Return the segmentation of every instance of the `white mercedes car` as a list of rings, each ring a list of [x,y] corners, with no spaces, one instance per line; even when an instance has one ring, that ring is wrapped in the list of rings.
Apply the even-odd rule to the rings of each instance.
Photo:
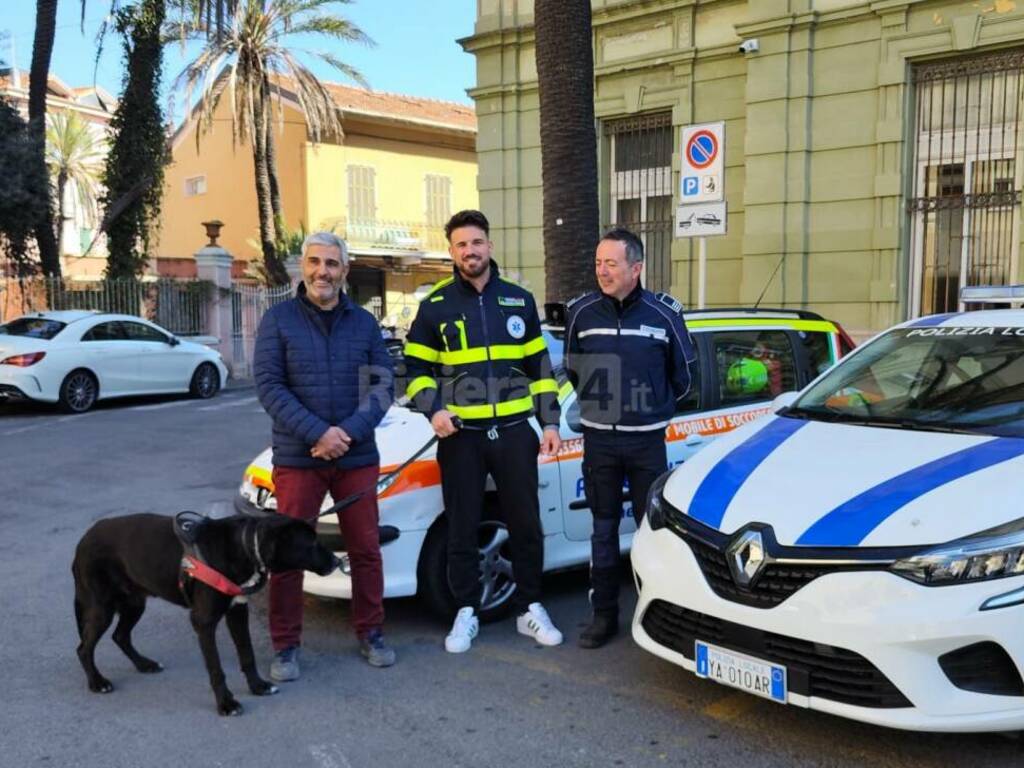
[[[649,512],[633,543],[632,566],[640,595],[631,630],[639,646],[702,677],[787,705],[814,709],[884,726],[928,731],[995,731],[1024,729],[1024,444],[1024,311],[1006,309],[933,316],[907,322],[877,336],[796,395],[777,397],[771,416],[738,428],[662,478],[652,488]]]
[[[99,400],[134,395],[189,393],[198,398],[213,397],[227,380],[228,371],[218,352],[201,344],[180,339],[152,322],[134,316],[75,310],[41,312],[23,316],[0,326],[0,403],[7,399],[26,399],[59,404],[66,411],[76,413],[87,411]]]
[[[723,433],[767,414],[772,397],[780,391],[803,386],[853,346],[839,326],[812,313],[771,310],[720,310],[685,314],[696,344],[700,364],[692,370],[694,383],[665,434],[670,465],[681,463]],[[398,404],[391,409],[375,433],[381,456],[381,481],[377,487],[386,598],[420,594],[430,608],[443,617],[455,610],[446,577],[446,525],[434,444],[388,482],[385,478],[431,440],[433,433],[426,418]],[[564,444],[558,457],[539,457],[540,514],[545,537],[544,569],[548,571],[588,564],[592,519],[584,493],[581,467],[582,441],[574,393],[563,383],[561,436]],[[509,609],[516,586],[508,557],[508,535],[491,485],[479,534],[483,587],[481,616],[486,620],[500,617]],[[235,505],[240,512],[257,514],[276,509],[270,448],[251,461],[244,474]],[[350,599],[351,587],[344,544],[334,517],[319,520],[319,539],[341,556],[342,569],[326,578],[306,573],[305,591],[319,596]],[[629,503],[624,506],[620,545],[628,553],[635,528]],[[562,330],[548,326],[545,335],[556,369],[561,359]],[[322,509],[333,505],[329,496]]]

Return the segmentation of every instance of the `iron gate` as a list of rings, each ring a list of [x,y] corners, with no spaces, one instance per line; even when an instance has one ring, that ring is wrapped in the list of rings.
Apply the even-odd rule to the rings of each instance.
[[[671,284],[671,248],[673,233],[672,183],[671,162],[673,146],[673,129],[670,111],[604,121],[602,132],[609,145],[609,203],[606,209],[607,222],[605,228],[612,226],[625,227],[640,236],[645,248],[644,285],[652,291],[669,291]]]
[[[235,281],[232,285],[231,291],[232,305],[233,368],[232,375],[236,378],[250,378],[252,374],[252,363],[256,334],[264,313],[271,307],[290,298],[294,293],[291,285],[268,287],[260,284]]]
[[[911,69],[915,99],[914,170],[913,193],[907,206],[910,217],[912,254],[911,314],[922,315],[960,310],[959,289],[966,285],[1006,285],[1018,279],[1018,234],[1021,198],[1021,164],[1018,160],[1022,74],[1024,70],[1024,50],[1012,50],[950,61],[922,63]]]

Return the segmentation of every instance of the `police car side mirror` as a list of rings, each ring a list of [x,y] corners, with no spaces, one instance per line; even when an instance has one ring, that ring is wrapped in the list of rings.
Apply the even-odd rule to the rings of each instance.
[[[775,397],[771,405],[771,409],[773,413],[777,413],[781,410],[790,406],[797,398],[799,393],[795,391],[791,391],[787,392],[784,392]]]

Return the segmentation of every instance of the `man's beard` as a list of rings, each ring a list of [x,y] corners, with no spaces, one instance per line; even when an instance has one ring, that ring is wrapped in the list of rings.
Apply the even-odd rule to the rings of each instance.
[[[481,276],[489,267],[489,260],[483,259],[479,259],[472,265],[462,262],[457,265],[459,272],[463,277],[471,279]]]

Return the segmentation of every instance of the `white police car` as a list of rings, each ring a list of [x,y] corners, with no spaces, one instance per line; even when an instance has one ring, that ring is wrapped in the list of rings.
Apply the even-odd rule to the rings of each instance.
[[[905,323],[877,336],[801,392],[776,399],[776,413],[725,436],[654,485],[648,514],[633,543],[632,562],[639,593],[632,634],[641,647],[699,675],[783,703],[897,728],[940,731],[1024,730],[1024,311],[1003,309],[928,317]]]
[[[805,385],[853,346],[839,326],[813,313],[762,309],[695,312],[684,315],[698,349],[699,365],[691,371],[695,382],[666,431],[667,454],[672,465],[684,461],[719,435],[767,414],[773,395]],[[455,612],[446,576],[446,525],[434,445],[389,481],[377,485],[386,598],[420,594],[433,610],[443,616]],[[540,510],[545,539],[544,569],[548,571],[588,564],[592,519],[584,493],[581,467],[582,443],[574,392],[563,382],[561,435],[564,443],[558,457],[538,457]],[[479,532],[483,588],[481,615],[485,620],[505,614],[516,586],[508,556],[508,535],[491,487]],[[385,478],[433,437],[428,421],[421,415],[396,404],[377,428],[376,438],[381,455],[381,478]],[[241,512],[255,512],[276,509],[269,448],[247,466],[235,505]],[[352,591],[343,544],[335,518],[322,518],[318,527],[320,541],[340,554],[343,569],[326,578],[306,573],[304,590],[319,596],[349,599]],[[562,330],[548,325],[544,334],[557,371],[562,355]],[[635,530],[629,503],[620,530],[622,552],[628,552]],[[322,509],[333,504],[328,496]]]

